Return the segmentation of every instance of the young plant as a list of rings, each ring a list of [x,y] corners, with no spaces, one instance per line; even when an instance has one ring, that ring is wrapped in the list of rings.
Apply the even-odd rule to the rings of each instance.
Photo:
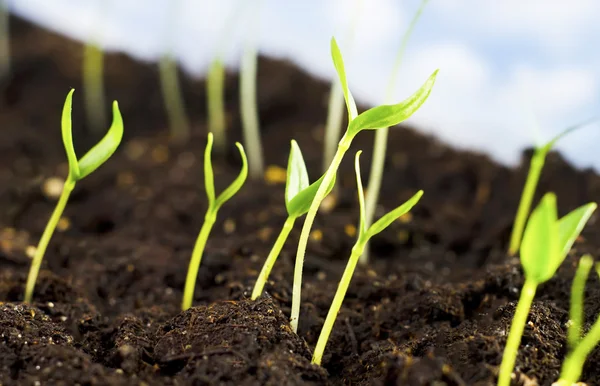
[[[530,309],[537,287],[553,277],[592,214],[597,207],[597,203],[589,203],[576,209],[559,219],[557,215],[556,196],[552,193],[547,193],[532,213],[527,224],[520,250],[520,257],[525,277],[525,280],[509,332],[499,372],[498,386],[509,386],[521,339]]]
[[[509,245],[509,255],[514,256],[519,249],[522,238],[525,225],[531,206],[535,192],[545,161],[546,156],[558,140],[570,133],[592,122],[591,120],[572,126],[559,134],[543,146],[536,148],[530,162],[530,167],[518,207],[512,232]]]
[[[293,331],[297,331],[301,297],[301,288],[303,264],[309,236],[317,212],[323,200],[327,195],[327,189],[334,179],[340,164],[346,152],[357,134],[364,130],[375,130],[382,127],[394,126],[410,117],[427,99],[435,82],[438,70],[434,72],[418,91],[405,100],[395,105],[383,105],[371,108],[359,115],[353,98],[348,87],[342,56],[336,41],[332,37],[331,44],[331,52],[335,68],[338,75],[344,96],[348,113],[348,126],[339,143],[333,159],[323,178],[323,182],[317,191],[307,214],[300,237],[296,258],[293,287],[291,316],[290,321]]]
[[[226,128],[225,111],[224,92],[225,70],[224,64],[219,55],[212,60],[207,76],[206,83],[208,122],[209,131],[214,134],[214,145],[217,153],[222,154],[225,152],[226,140]]]
[[[357,240],[352,248],[352,252],[339,284],[316,345],[312,360],[312,363],[320,365],[325,348],[329,337],[349,286],[355,269],[360,257],[362,254],[366,245],[370,238],[386,229],[390,224],[398,218],[411,210],[417,203],[423,195],[423,190],[419,191],[406,202],[385,215],[372,225],[367,227],[366,220],[365,202],[359,161],[361,150],[355,155],[355,166],[358,194],[360,213],[359,232]]]
[[[191,257],[185,284],[182,305],[182,310],[188,310],[192,305],[196,281],[198,272],[206,243],[213,226],[216,220],[218,211],[224,203],[230,200],[240,189],[246,180],[248,173],[248,164],[245,152],[243,147],[240,143],[236,143],[242,159],[242,169],[238,176],[219,196],[215,196],[214,179],[211,156],[213,141],[213,134],[209,133],[204,155],[204,172],[205,188],[208,200],[208,207],[205,215],[205,219],[195,244]]]
[[[262,293],[268,277],[297,218],[305,214],[309,209],[311,203],[323,179],[321,178],[310,185],[307,169],[300,149],[296,141],[292,140],[290,153],[288,162],[285,195],[285,203],[288,216],[278,237],[268,256],[256,282],[252,294],[252,300],[256,300]],[[327,192],[331,191],[334,183],[331,183]]]
[[[31,303],[35,284],[46,248],[63,213],[69,197],[77,182],[89,175],[110,158],[120,144],[123,134],[123,121],[116,101],[113,102],[113,122],[106,135],[82,157],[78,160],[74,149],[72,137],[72,127],[71,114],[73,89],[68,94],[62,112],[61,126],[63,143],[66,151],[69,169],[68,175],[58,202],[43,233],[35,252],[27,280],[24,299],[24,303]]]
[[[241,61],[240,76],[240,95],[241,116],[244,141],[248,150],[248,154],[250,170],[250,176],[253,180],[262,178],[264,171],[264,166],[263,153],[260,132],[256,90],[258,53],[255,38],[256,31],[251,31],[246,38]],[[259,10],[259,5],[255,5],[253,11],[256,17],[252,26],[254,30],[260,25],[258,20]]]
[[[560,386],[568,386],[575,385],[581,375],[585,361],[593,349],[597,346],[600,341],[600,317],[598,317],[586,336],[582,337],[584,289],[589,273],[594,263],[591,255],[584,255],[581,259],[573,282],[571,294],[570,318],[571,324],[568,329],[568,340],[569,352],[562,365],[560,376],[558,381],[553,385]],[[596,265],[597,274],[600,276],[600,265]]]
[[[85,45],[83,59],[83,74],[82,72],[84,92],[85,108],[88,126],[93,132],[98,133],[102,128],[106,126],[105,103],[105,99],[103,87],[103,74],[104,70],[103,59],[103,52],[100,46],[93,42],[89,42]]]
[[[169,54],[162,56],[159,62],[160,79],[160,83],[171,132],[171,140],[175,143],[184,143],[190,138],[190,124],[186,113],[178,76],[177,62]]]
[[[385,127],[376,131],[374,140],[372,161],[366,199],[366,223],[368,227],[372,223],[375,213],[379,196],[383,175],[385,156],[387,150],[388,132],[389,128]],[[396,86],[399,70],[403,61],[404,53],[410,37],[423,11],[429,0],[422,0],[420,5],[409,25],[402,39],[399,50],[397,54],[393,69],[387,84],[386,96],[385,103],[391,103],[393,93]],[[366,264],[369,259],[369,248],[367,244],[360,260],[361,264]]]
[[[328,106],[328,113],[324,133],[324,141],[323,172],[324,174],[331,162],[336,149],[336,145],[340,138],[342,126],[344,103],[343,94],[337,76],[331,83]],[[356,28],[363,4],[363,0],[355,0],[353,5],[354,7],[353,14],[347,41],[349,46],[353,43]]]
[[[9,16],[7,0],[0,0],[0,80],[7,76],[10,71],[10,54],[9,31]]]

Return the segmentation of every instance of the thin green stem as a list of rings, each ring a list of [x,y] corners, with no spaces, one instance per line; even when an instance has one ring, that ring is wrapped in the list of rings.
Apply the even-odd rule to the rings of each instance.
[[[6,0],[0,0],[0,79],[1,79],[8,75],[10,71],[10,53],[9,30],[9,15],[8,8]]]
[[[193,250],[189,265],[185,284],[182,305],[182,310],[184,311],[190,308],[193,302],[195,288],[198,272],[205,247],[209,236],[216,219],[216,211],[209,208],[205,216],[205,220],[200,231]]]
[[[583,320],[584,295],[585,285],[589,275],[589,273],[593,265],[593,259],[588,255],[584,255],[580,260],[579,264],[574,277],[571,290],[570,309],[569,314],[571,323],[567,331],[568,343],[569,349],[573,350],[581,339]]]
[[[562,365],[560,379],[562,381],[569,385],[575,384],[579,380],[586,359],[592,351],[598,344],[600,341],[600,318],[598,318],[588,333],[567,356]]]
[[[252,300],[256,300],[262,293],[267,280],[274,265],[287,239],[289,234],[293,227],[296,217],[289,216],[286,220],[279,235],[276,240],[267,258],[255,284],[252,294]]]
[[[323,172],[325,172],[331,163],[334,155],[336,147],[335,144],[339,141],[342,124],[343,112],[345,107],[342,88],[337,80],[332,83],[330,91],[328,114],[325,129],[324,147],[323,166]]]
[[[304,259],[312,226],[319,208],[323,200],[326,196],[327,190],[334,178],[345,153],[349,148],[353,138],[346,133],[339,142],[337,151],[334,156],[332,162],[327,170],[311,204],[301,231],[296,257],[293,286],[290,322],[293,331],[297,332],[301,300],[301,296],[302,278]]]
[[[178,76],[177,63],[170,55],[164,55],[160,60],[159,64],[161,88],[168,117],[171,133],[171,140],[177,143],[182,143],[187,141],[190,136],[190,125],[186,113]]]
[[[389,128],[379,128],[375,133],[372,161],[366,199],[366,213],[365,226],[368,228],[373,222],[382,182],[388,138],[388,132]],[[410,23],[402,39],[401,43],[389,81],[387,85],[385,103],[389,103],[392,99],[394,91],[408,41],[423,11],[429,0],[422,0],[421,4]],[[366,264],[369,259],[369,250],[368,243],[361,258],[361,264]]]
[[[103,86],[103,78],[104,70],[103,59],[104,55],[101,47],[93,43],[85,44],[83,62],[83,75],[85,108],[88,124],[92,132],[99,133],[106,127],[107,118],[105,108],[105,98]]]
[[[531,280],[526,279],[522,289],[521,293],[511,325],[503,355],[502,362],[499,371],[498,386],[510,386],[511,377],[516,361],[521,340],[528,316],[537,288],[537,283]]]
[[[352,252],[337,289],[320,334],[312,358],[312,363],[319,365],[321,364],[323,354],[331,332],[334,326],[338,314],[350,284],[354,272],[359,259],[363,252],[365,244],[367,240],[360,240],[360,238],[352,249]]]
[[[262,178],[264,169],[263,153],[260,134],[256,95],[257,69],[257,50],[256,45],[251,42],[247,42],[242,59],[240,74],[240,99],[244,141],[249,161],[249,171],[250,177],[256,180]]]
[[[208,121],[209,131],[213,133],[214,137],[214,147],[216,152],[220,154],[225,154],[226,138],[226,124],[225,117],[224,88],[225,72],[224,63],[217,57],[212,61],[208,74],[206,84],[207,99]]]
[[[48,222],[36,249],[27,279],[24,300],[25,303],[31,303],[37,278],[45,252],[57,225],[63,213],[71,193],[75,186],[75,181],[69,176],[64,185],[63,190],[55,208]]]
[[[531,207],[536,188],[544,165],[547,152],[542,148],[535,151],[530,162],[530,167],[529,171],[519,204],[510,240],[509,249],[509,253],[512,257],[518,252],[521,242],[524,229]]]

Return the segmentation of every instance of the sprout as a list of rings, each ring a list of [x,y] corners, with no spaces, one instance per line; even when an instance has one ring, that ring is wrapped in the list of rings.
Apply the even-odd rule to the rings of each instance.
[[[300,149],[296,141],[292,140],[287,170],[287,175],[285,193],[285,200],[288,216],[278,237],[268,256],[256,282],[252,294],[252,300],[256,300],[261,295],[270,273],[293,226],[296,219],[307,212],[323,179],[321,178],[312,184],[309,184],[309,179],[307,169]],[[328,194],[331,190],[334,184],[333,182],[329,185]]]
[[[160,78],[161,88],[168,117],[171,134],[171,140],[176,143],[182,143],[188,140],[190,136],[190,124],[186,113],[182,94],[179,84],[177,62],[168,54],[162,56],[159,62]]]
[[[531,206],[535,192],[545,161],[545,157],[559,139],[572,132],[592,122],[594,120],[589,120],[573,126],[563,131],[543,146],[536,148],[530,162],[530,167],[518,207],[512,232],[508,251],[511,256],[516,254],[519,249],[525,225]]]
[[[224,98],[224,89],[225,71],[224,64],[221,58],[217,56],[212,62],[209,69],[206,82],[207,101],[208,121],[208,126],[209,130],[214,136],[214,144],[216,152],[220,154],[224,154],[226,142],[226,128]]]
[[[240,95],[241,116],[244,140],[248,151],[250,173],[251,179],[259,179],[263,176],[264,165],[259,123],[258,109],[256,97],[257,67],[258,56],[256,43],[254,40],[256,31],[250,31],[247,35],[241,60],[240,77]],[[255,30],[260,24],[258,19],[260,5],[254,2],[252,12],[255,12],[256,19],[252,26]]]
[[[67,96],[63,109],[61,124],[63,142],[68,160],[69,172],[58,202],[43,233],[35,252],[27,280],[24,300],[25,304],[31,302],[36,281],[45,251],[64,210],[69,197],[77,182],[89,175],[110,158],[120,144],[123,134],[123,121],[116,101],[113,102],[113,122],[106,135],[78,161],[74,148],[72,138],[72,127],[71,114],[73,89]]]
[[[382,127],[393,126],[409,118],[427,99],[435,82],[437,69],[422,86],[412,95],[404,101],[394,105],[383,105],[372,108],[358,115],[356,105],[348,87],[342,56],[335,39],[331,39],[331,50],[333,62],[341,84],[348,112],[348,127],[340,141],[332,162],[323,177],[323,181],[316,194],[307,214],[300,237],[296,258],[293,287],[291,316],[290,321],[293,330],[297,332],[298,320],[300,308],[302,272],[305,253],[311,228],[321,203],[327,194],[327,188],[333,181],[344,155],[349,148],[355,136],[363,130],[375,130]]]
[[[105,99],[103,87],[103,74],[104,70],[103,61],[103,52],[100,46],[94,42],[90,42],[85,45],[83,59],[83,77],[85,108],[88,126],[94,132],[99,132],[102,128],[106,126],[105,103]]]
[[[0,0],[0,79],[1,79],[8,75],[10,71],[10,53],[9,30],[9,16],[7,0]]]
[[[398,218],[411,210],[417,203],[423,195],[423,190],[419,191],[406,202],[388,213],[381,218],[371,226],[367,226],[365,214],[365,203],[359,161],[361,150],[355,155],[355,166],[360,212],[359,232],[358,237],[352,249],[352,252],[339,284],[317,343],[311,362],[320,365],[324,351],[329,337],[349,286],[355,269],[359,259],[363,252],[366,245],[370,238],[386,229],[390,224]]]
[[[552,193],[547,193],[532,213],[526,227],[520,251],[520,258],[525,276],[525,280],[511,325],[499,372],[498,386],[509,386],[519,346],[528,315],[537,287],[553,277],[593,212],[597,208],[597,203],[589,203],[576,209],[559,219],[557,215],[556,196]]]
[[[590,255],[584,255],[580,260],[572,286],[571,299],[570,316],[571,324],[568,329],[568,334],[569,352],[562,365],[560,379],[553,385],[560,386],[568,386],[575,385],[580,378],[585,360],[600,341],[600,317],[598,317],[586,336],[582,337],[584,286],[594,262]],[[600,265],[596,265],[596,271],[600,277]]]
[[[211,156],[213,141],[213,134],[209,133],[204,155],[204,172],[205,188],[208,200],[208,207],[205,216],[205,220],[202,226],[194,247],[191,258],[186,279],[182,304],[182,310],[186,310],[190,308],[192,304],[197,276],[206,243],[213,226],[216,220],[218,211],[223,204],[231,199],[240,189],[246,180],[248,173],[248,164],[245,152],[243,147],[240,143],[236,143],[242,159],[242,169],[238,176],[219,196],[215,197],[214,179]]]
[[[388,128],[384,127],[376,131],[374,140],[372,161],[366,199],[366,223],[368,227],[372,223],[375,213],[383,176],[385,156],[387,148]],[[400,47],[396,57],[395,63],[387,86],[385,103],[391,103],[393,92],[397,82],[398,73],[402,63],[404,54],[409,38],[417,23],[425,7],[429,0],[422,0],[420,5],[402,39]],[[369,248],[367,244],[360,260],[361,264],[367,264],[369,257]]]

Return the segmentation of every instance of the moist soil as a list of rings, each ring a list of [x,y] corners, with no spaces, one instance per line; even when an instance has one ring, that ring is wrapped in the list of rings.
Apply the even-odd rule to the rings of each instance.
[[[185,145],[170,145],[156,67],[115,53],[106,56],[107,97],[118,100],[127,126],[124,141],[113,158],[77,186],[47,251],[31,306],[21,303],[32,248],[36,245],[57,199],[48,188],[48,179],[66,176],[66,160],[60,134],[60,113],[68,89],[76,87],[73,110],[75,147],[80,155],[102,136],[85,126],[80,76],[82,45],[13,18],[11,26],[13,74],[3,81],[0,114],[2,137],[0,144],[0,385],[358,385],[493,385],[523,279],[518,260],[505,252],[512,222],[532,152],[526,150],[517,168],[503,167],[482,154],[453,149],[407,126],[391,129],[379,215],[394,207],[422,188],[426,194],[414,209],[372,241],[372,262],[356,271],[320,366],[310,364],[311,354],[354,240],[358,213],[352,162],[354,151],[363,149],[363,178],[367,179],[373,133],[360,134],[339,173],[340,189],[334,207],[318,214],[306,256],[299,335],[289,328],[293,260],[302,221],[298,222],[273,270],[264,296],[255,302],[249,300],[250,291],[265,258],[285,218],[284,187],[280,173],[286,165],[290,139],[295,138],[303,150],[312,178],[319,176],[328,86],[283,61],[260,59],[258,95],[267,178],[248,182],[235,198],[224,205],[209,240],[199,273],[193,308],[183,313],[179,309],[189,257],[206,211],[202,159],[207,133],[203,82],[182,76],[186,105],[193,124],[193,136]],[[600,250],[600,222],[593,217],[556,277],[539,289],[525,331],[517,360],[514,385],[550,385],[557,377],[564,357],[569,291],[577,258],[587,251],[597,257]],[[554,152],[548,158],[538,192],[556,191],[561,214],[600,196],[600,177],[591,170],[577,170]],[[214,164],[218,188],[223,188],[237,175],[241,162],[232,141],[241,139],[236,74],[227,75],[229,142],[224,154],[215,154]],[[586,292],[587,326],[600,313],[600,282],[591,277]],[[594,384],[600,383],[600,350],[595,350],[588,360],[581,380]]]

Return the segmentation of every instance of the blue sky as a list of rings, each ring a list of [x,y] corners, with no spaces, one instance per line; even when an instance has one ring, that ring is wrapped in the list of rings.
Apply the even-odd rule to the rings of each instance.
[[[429,102],[410,120],[425,132],[432,133],[454,146],[484,151],[503,163],[513,164],[522,148],[547,140],[569,125],[600,114],[600,0],[431,0],[412,36],[394,95],[397,100],[403,99],[415,90],[435,68],[440,68],[440,74]],[[167,49],[174,51],[183,66],[190,72],[201,75],[215,52],[216,44],[225,40],[227,62],[233,69],[238,65],[240,49],[245,38],[252,35],[252,12],[239,7],[250,0],[37,0],[10,0],[14,11],[52,29],[80,40],[99,35],[108,50],[125,51],[142,60],[154,60]],[[401,37],[420,0],[255,0],[253,8],[260,21],[258,40],[262,53],[292,60],[316,76],[331,80],[333,70],[329,53],[329,39],[334,34],[338,39],[347,63],[350,86],[357,100],[373,104],[382,102],[387,81]],[[600,125],[595,124],[566,138],[558,146],[578,166],[594,166],[600,171]],[[224,39],[225,26],[234,18],[239,28]],[[349,39],[352,21],[356,17],[355,39]]]

